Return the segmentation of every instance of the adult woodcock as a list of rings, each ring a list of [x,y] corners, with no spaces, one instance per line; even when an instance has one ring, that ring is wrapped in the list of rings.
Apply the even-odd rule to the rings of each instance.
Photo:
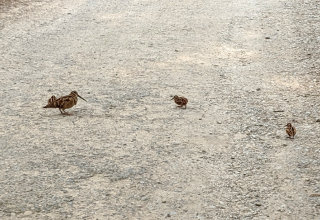
[[[77,104],[78,98],[78,97],[86,101],[86,100],[79,95],[76,91],[72,91],[69,95],[63,96],[57,99],[55,96],[53,96],[48,100],[48,104],[42,108],[59,108],[61,114],[69,114],[64,110],[70,108]]]

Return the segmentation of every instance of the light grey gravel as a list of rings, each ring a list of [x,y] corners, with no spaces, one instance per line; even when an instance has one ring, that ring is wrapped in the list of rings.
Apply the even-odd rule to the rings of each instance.
[[[10,4],[0,0],[0,105],[0,219],[142,219],[242,219],[320,219],[319,185],[320,153],[319,95],[320,69],[320,2],[312,0],[299,1],[269,0],[199,0],[133,0],[129,1],[109,0],[21,0]],[[73,116],[62,116],[57,109],[42,109],[50,97],[68,94],[74,89],[89,102],[80,101],[69,111]],[[171,95],[183,95],[189,99],[187,110],[178,109],[170,99]],[[290,121],[298,130],[294,140],[287,139],[284,127]]]

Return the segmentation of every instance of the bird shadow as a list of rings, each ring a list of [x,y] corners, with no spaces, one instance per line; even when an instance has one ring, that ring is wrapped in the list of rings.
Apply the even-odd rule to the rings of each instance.
[[[176,106],[177,107],[173,107],[173,109],[187,110],[189,109],[190,110],[194,109],[191,107],[187,107],[187,108]]]

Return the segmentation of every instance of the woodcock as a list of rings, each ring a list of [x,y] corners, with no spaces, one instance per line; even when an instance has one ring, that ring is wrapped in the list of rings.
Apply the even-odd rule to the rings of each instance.
[[[72,91],[69,95],[63,96],[57,99],[55,96],[53,96],[48,100],[48,104],[43,108],[59,108],[61,114],[66,114],[68,113],[64,110],[72,107],[77,104],[78,99],[77,96],[85,101],[87,101],[79,95],[76,91]]]
[[[293,127],[291,123],[288,123],[286,126],[286,132],[289,136],[289,138],[293,138],[293,140],[296,133],[296,131],[295,127]]]
[[[182,97],[180,97],[176,95],[172,98],[174,101],[178,106],[178,107],[182,107],[184,106],[186,110],[186,106],[188,102],[188,99],[184,97],[180,96]]]

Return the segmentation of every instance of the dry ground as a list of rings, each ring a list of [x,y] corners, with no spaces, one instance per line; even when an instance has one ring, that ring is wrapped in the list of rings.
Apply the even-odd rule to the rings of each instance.
[[[312,0],[297,1],[277,0],[52,0],[35,1],[21,0],[10,5],[2,0],[0,6],[0,82],[1,94],[0,105],[0,219],[7,219],[225,219],[320,219],[320,138],[319,108],[320,52],[320,2]],[[62,116],[57,109],[42,109],[50,96],[67,94],[76,89],[88,102],[79,100],[78,105],[69,111],[73,116]],[[177,109],[169,97],[174,94],[188,96],[189,104],[187,110]],[[287,122],[293,122],[298,132],[295,140],[286,139],[284,127]]]

